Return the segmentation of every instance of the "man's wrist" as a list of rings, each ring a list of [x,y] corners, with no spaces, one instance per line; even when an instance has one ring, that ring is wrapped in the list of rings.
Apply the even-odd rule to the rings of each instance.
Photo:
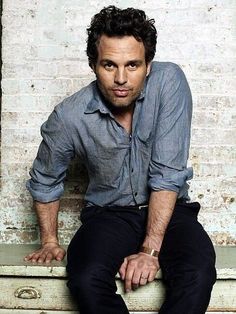
[[[155,249],[144,246],[143,245],[140,249],[140,252],[147,254],[151,256],[158,257],[159,255],[159,251],[155,250]]]
[[[54,244],[52,243],[56,244],[59,244],[58,238],[53,236],[49,237],[51,236],[47,237],[42,237],[41,239],[41,243],[42,245],[51,244],[49,243]]]
[[[42,243],[43,246],[49,244],[55,244],[59,245],[58,241],[47,241]]]

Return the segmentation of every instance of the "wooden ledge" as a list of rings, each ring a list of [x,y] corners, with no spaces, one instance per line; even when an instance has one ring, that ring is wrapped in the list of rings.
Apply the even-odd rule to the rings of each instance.
[[[19,244],[0,244],[0,276],[23,276],[46,277],[66,277],[66,259],[61,262],[54,261],[50,264],[33,264],[29,262],[24,262],[24,256],[35,250],[39,248],[39,245]],[[215,247],[217,258],[216,269],[217,267],[217,279],[236,279],[236,247],[232,246],[219,246]],[[161,279],[161,270],[157,274],[156,279]]]
[[[69,313],[73,314],[76,310],[76,306],[71,299],[69,292],[66,286],[66,260],[59,262],[54,261],[52,264],[34,264],[23,261],[25,256],[40,247],[37,245],[28,245],[0,244],[0,283],[3,293],[0,299],[0,313],[19,313],[16,309],[20,309],[20,314],[24,308],[25,314],[37,313],[56,313]],[[236,252],[235,247],[230,247],[216,247],[217,261],[217,281],[213,289],[210,303],[208,309],[209,312],[231,312],[236,311],[236,300],[235,296],[236,286]],[[117,274],[117,292],[121,294],[126,302],[130,312],[143,312],[156,313],[163,302],[165,293],[165,288],[161,279],[161,272],[158,272],[156,279],[152,283],[140,288],[135,292],[125,293],[123,288],[123,283]],[[19,295],[19,291],[27,291],[27,298],[24,298]],[[31,300],[28,296],[32,294],[36,296]]]

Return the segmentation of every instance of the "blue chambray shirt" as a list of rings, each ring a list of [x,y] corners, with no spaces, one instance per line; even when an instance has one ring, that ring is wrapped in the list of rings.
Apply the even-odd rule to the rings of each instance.
[[[59,199],[63,193],[63,183],[69,163],[75,156],[79,156],[87,167],[89,178],[89,184],[84,198],[88,203],[103,206],[119,205],[123,206],[147,203],[149,199],[150,191],[168,190],[177,192],[179,197],[188,198],[188,185],[186,181],[192,178],[192,168],[187,168],[187,162],[189,150],[192,107],[191,93],[183,71],[175,64],[168,62],[152,62],[151,71],[147,78],[142,92],[136,101],[133,118],[131,135],[117,122],[101,96],[95,81],[57,105],[47,120],[41,128],[42,141],[30,172],[31,179],[27,181],[27,187],[34,199],[40,202],[49,202]]]

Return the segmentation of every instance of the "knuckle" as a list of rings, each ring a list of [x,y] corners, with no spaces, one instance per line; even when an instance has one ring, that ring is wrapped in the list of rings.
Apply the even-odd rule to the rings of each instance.
[[[148,281],[148,282],[152,282],[155,278],[155,276],[149,276]]]
[[[129,261],[129,266],[134,267],[136,266],[136,261],[132,260]]]
[[[145,281],[140,281],[140,285],[143,286],[147,284],[147,283],[146,279]]]
[[[132,282],[134,285],[138,285],[139,283],[139,279],[135,278],[133,278]]]

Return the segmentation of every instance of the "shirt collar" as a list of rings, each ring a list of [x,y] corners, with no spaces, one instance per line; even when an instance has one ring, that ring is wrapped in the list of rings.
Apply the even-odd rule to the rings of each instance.
[[[111,113],[107,106],[105,105],[100,93],[97,86],[96,81],[94,81],[93,88],[93,94],[92,98],[89,103],[88,103],[86,108],[84,112],[87,113],[93,113],[97,111],[99,111],[104,114],[110,114],[111,116]]]

